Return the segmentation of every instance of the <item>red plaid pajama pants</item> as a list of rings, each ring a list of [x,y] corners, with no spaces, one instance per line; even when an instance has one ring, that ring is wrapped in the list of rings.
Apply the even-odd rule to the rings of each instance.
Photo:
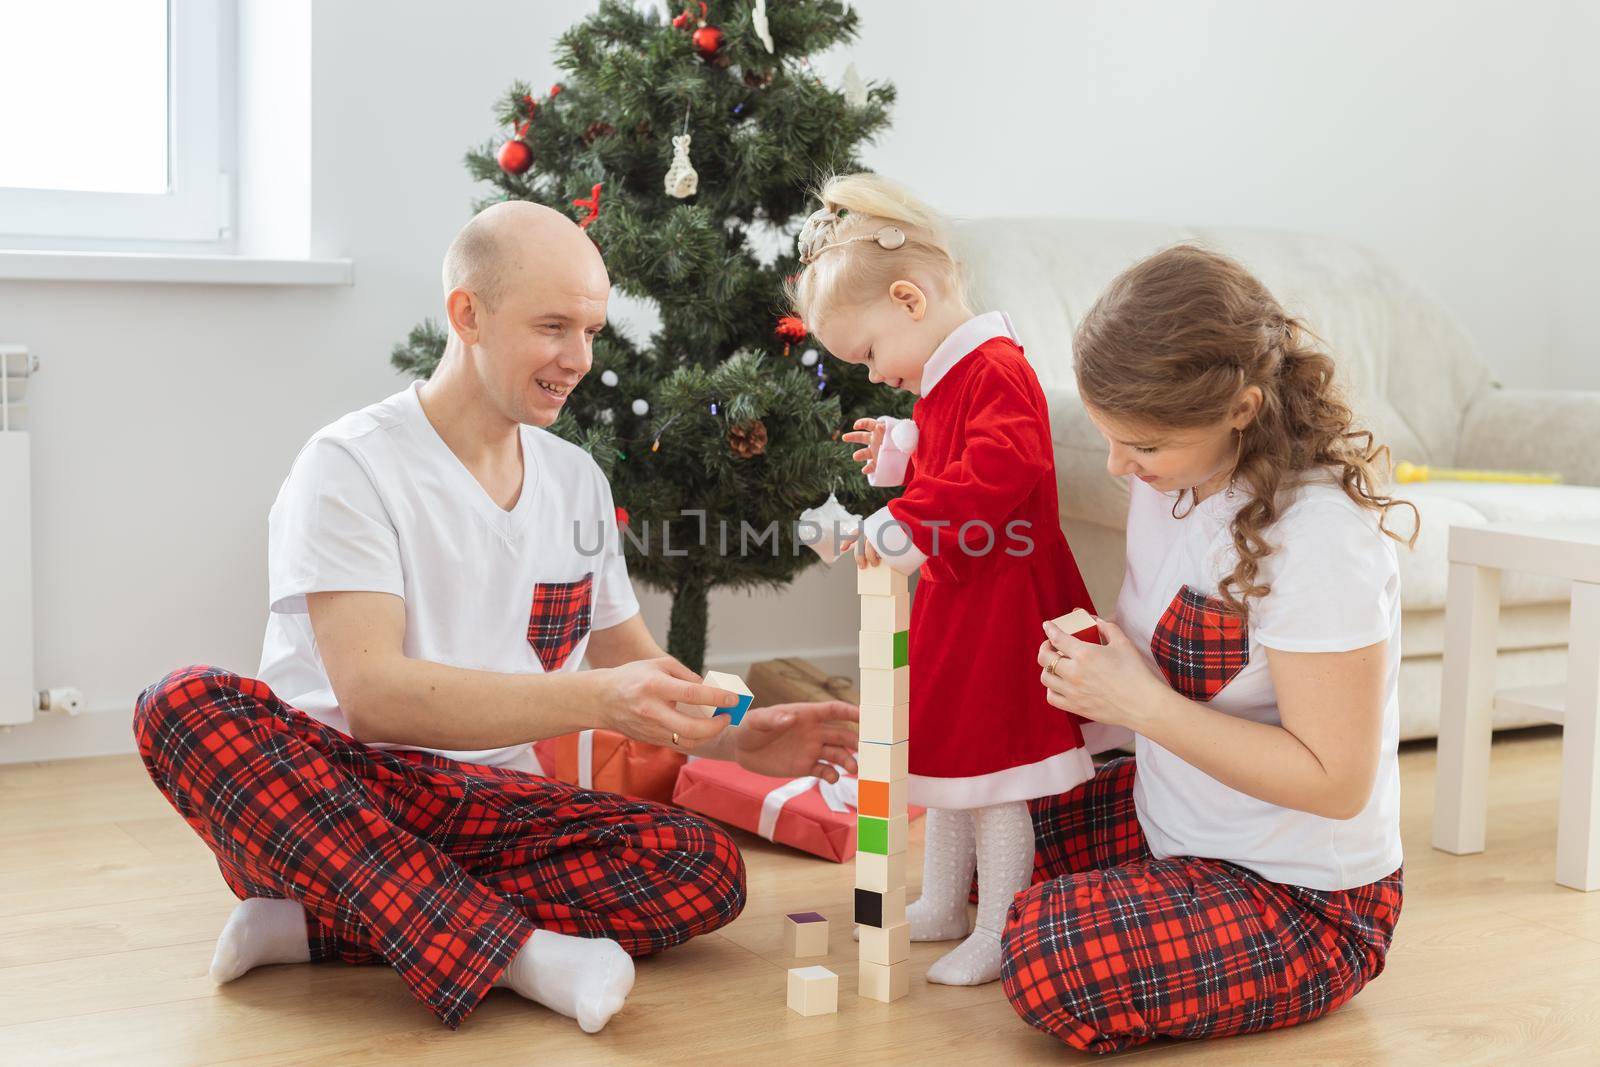
[[[1206,1038],[1284,1027],[1314,1019],[1339,1007],[1381,972],[1402,903],[1401,871],[1358,889],[1328,892],[1275,883],[1237,865],[1189,857],[1154,859],[1147,846],[1133,806],[1134,759],[1125,757],[1106,764],[1092,780],[1063,795],[1032,803],[1038,845],[1034,885],[1012,903],[1004,935],[1002,982],[1008,998],[1023,1020],[1078,1049],[1099,1053],[1118,1051],[1159,1037]]]
[[[432,754],[370,749],[283,703],[261,682],[200,665],[175,672],[143,692],[136,707],[133,730],[151,779],[216,855],[223,877],[238,897],[293,898],[305,907],[312,960],[391,964],[415,996],[453,1029],[472,1011],[535,929],[614,940],[635,957],[651,954],[732,922],[745,903],[745,872],[737,848],[725,832],[682,810],[589,791],[527,773],[455,762]]]

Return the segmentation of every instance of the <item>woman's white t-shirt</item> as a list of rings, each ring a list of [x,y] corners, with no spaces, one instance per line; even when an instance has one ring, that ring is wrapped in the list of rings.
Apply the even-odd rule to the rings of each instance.
[[[590,631],[620,624],[639,612],[622,554],[609,484],[590,456],[578,447],[536,427],[520,427],[524,469],[522,492],[510,511],[500,508],[438,435],[419,403],[418,383],[317,432],[297,456],[269,517],[269,614],[259,675],[282,700],[339,731],[349,732],[316,646],[305,594],[326,591],[368,591],[394,594],[405,601],[405,656],[458,667],[513,674],[578,670]],[[529,744],[479,751],[425,750],[466,762],[538,770]]]
[[[1174,688],[1222,713],[1278,725],[1280,717],[1265,650],[1341,653],[1387,640],[1381,758],[1367,807],[1352,819],[1335,820],[1269,803],[1230,788],[1143,736],[1136,738],[1135,802],[1142,829],[1155,857],[1185,855],[1221,860],[1248,868],[1275,882],[1323,890],[1353,889],[1389,875],[1401,866],[1397,753],[1401,602],[1396,543],[1378,530],[1378,514],[1360,507],[1328,478],[1285,491],[1280,517],[1265,535],[1275,550],[1262,562],[1259,579],[1272,587],[1270,593],[1252,602],[1243,628],[1220,626],[1218,585],[1236,560],[1228,525],[1246,495],[1214,494],[1181,519],[1173,517],[1174,497],[1131,477],[1126,573],[1117,603],[1118,624]]]

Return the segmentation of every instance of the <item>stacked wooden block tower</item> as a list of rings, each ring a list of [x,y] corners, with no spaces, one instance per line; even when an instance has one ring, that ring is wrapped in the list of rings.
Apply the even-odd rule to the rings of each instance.
[[[909,577],[882,563],[857,571],[861,607],[859,793],[854,918],[859,930],[859,993],[885,1003],[906,995],[909,987],[909,927],[906,920],[907,789],[909,732],[909,679],[908,648],[910,599]]]

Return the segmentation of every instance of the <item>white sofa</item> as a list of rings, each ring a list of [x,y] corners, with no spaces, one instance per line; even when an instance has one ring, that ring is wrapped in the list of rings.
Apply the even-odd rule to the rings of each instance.
[[[1109,611],[1123,572],[1126,486],[1106,473],[1104,442],[1084,415],[1075,388],[1071,339],[1079,321],[1112,277],[1142,256],[1176,243],[1192,240],[1241,260],[1329,345],[1360,417],[1401,461],[1447,466],[1560,471],[1567,484],[1552,486],[1436,482],[1396,487],[1420,509],[1422,530],[1415,550],[1401,549],[1403,592],[1402,738],[1428,737],[1437,734],[1448,527],[1506,520],[1600,518],[1600,392],[1502,389],[1452,318],[1370,252],[1338,240],[1281,232],[1055,219],[973,220],[958,229],[978,308],[1009,311],[1050,401],[1063,524],[1097,605]],[[1568,598],[1564,582],[1509,574],[1504,582],[1497,669],[1500,685],[1536,684],[1560,678],[1565,669]],[[1410,533],[1410,512],[1396,511],[1390,525]],[[1525,724],[1508,718],[1500,726]]]

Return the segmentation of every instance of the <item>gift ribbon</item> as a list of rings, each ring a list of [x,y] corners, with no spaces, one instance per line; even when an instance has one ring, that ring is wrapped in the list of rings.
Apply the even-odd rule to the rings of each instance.
[[[577,784],[580,788],[593,789],[593,753],[594,729],[586,729],[579,732],[577,746]]]
[[[770,791],[763,800],[757,830],[759,836],[773,841],[779,813],[788,802],[816,787],[828,808],[835,813],[843,813],[858,806],[858,786],[856,778],[842,775],[837,783],[814,776],[796,778]]]

